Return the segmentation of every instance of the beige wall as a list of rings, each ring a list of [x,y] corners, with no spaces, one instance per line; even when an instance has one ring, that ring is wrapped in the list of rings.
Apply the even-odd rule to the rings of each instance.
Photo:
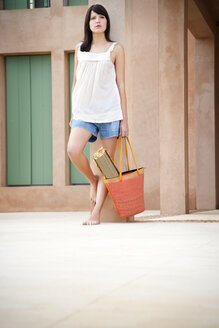
[[[131,140],[139,166],[145,166],[145,201],[147,209],[161,209],[162,214],[180,214],[189,211],[188,199],[192,208],[215,208],[215,192],[214,133],[214,94],[212,69],[214,64],[212,43],[214,32],[212,23],[201,1],[161,0],[104,0],[100,1],[108,10],[111,20],[111,38],[124,45],[126,57],[126,87]],[[4,37],[0,37],[0,82],[4,87],[4,55],[50,53],[52,65],[53,157],[53,187],[5,187],[6,168],[5,161],[5,89],[0,87],[0,156],[0,211],[35,211],[39,210],[50,211],[89,210],[89,186],[69,186],[69,163],[66,150],[69,131],[68,122],[69,118],[68,87],[68,66],[67,55],[83,37],[83,24],[87,6],[63,7],[63,0],[51,0],[51,8],[28,10],[0,11],[0,30],[4,32]],[[204,55],[204,61],[197,54],[197,49],[201,49],[202,37],[208,38],[205,43],[210,45],[211,62],[207,59],[209,54]],[[104,217],[118,219],[113,211],[112,202],[108,199],[103,213]],[[210,131],[207,137],[197,127],[197,121],[200,128],[205,123]],[[202,88],[206,81],[211,91],[203,98]],[[201,147],[205,149],[205,162],[200,166]],[[208,106],[207,117],[198,115],[203,111],[206,101]],[[211,75],[202,76],[202,70],[197,68],[197,63],[206,73],[210,66]],[[198,93],[203,102],[195,105]],[[91,154],[98,147],[98,143],[91,147]],[[195,74],[201,83],[194,85]],[[189,28],[188,40],[188,54],[187,51],[187,28]],[[210,157],[210,164],[206,165],[206,159]],[[203,188],[204,184],[208,185],[207,192]],[[187,65],[189,65],[189,73],[187,78]],[[89,5],[97,2],[90,0]],[[190,88],[187,94],[187,82]],[[198,10],[200,5],[202,13]]]
[[[83,28],[84,18],[87,8],[86,6],[75,6],[63,7],[63,0],[56,0],[51,2],[51,8],[14,10],[7,10],[0,11],[0,25],[1,31],[4,31],[4,37],[0,37],[0,52],[5,54],[26,53],[49,53],[55,50],[62,49],[62,51],[73,51],[76,42],[80,41],[83,34]]]
[[[42,210],[47,211],[56,210],[60,211],[69,210],[89,210],[89,186],[68,186],[69,182],[69,164],[66,152],[66,148],[69,130],[68,123],[69,119],[68,88],[68,76],[67,53],[73,51],[76,44],[81,40],[83,33],[83,24],[87,6],[63,7],[63,0],[51,1],[51,8],[28,10],[18,10],[0,11],[0,30],[4,32],[4,37],[0,37],[0,54],[5,55],[50,53],[52,66],[52,125],[53,147],[53,186],[49,187],[3,187],[5,183],[5,118],[4,114],[5,110],[5,102],[4,89],[1,88],[1,139],[0,143],[1,149],[1,167],[0,210],[5,211]],[[3,73],[4,67],[3,56],[1,56],[0,69]],[[2,72],[0,81],[4,82],[4,76]]]

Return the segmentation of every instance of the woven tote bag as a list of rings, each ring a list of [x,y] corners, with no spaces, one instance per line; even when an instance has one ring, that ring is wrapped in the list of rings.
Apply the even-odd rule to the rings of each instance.
[[[120,136],[118,140],[114,161],[115,162],[119,146],[120,144],[120,160],[119,177],[114,178],[110,179],[105,178],[104,180],[105,184],[114,203],[115,208],[118,216],[122,217],[126,217],[134,215],[140,213],[145,210],[144,199],[144,168],[138,168],[136,160],[128,137],[125,138],[125,144],[126,156],[128,171],[122,173],[122,136]],[[129,146],[135,163],[136,169],[132,170],[129,169],[128,153],[127,148],[127,142]]]

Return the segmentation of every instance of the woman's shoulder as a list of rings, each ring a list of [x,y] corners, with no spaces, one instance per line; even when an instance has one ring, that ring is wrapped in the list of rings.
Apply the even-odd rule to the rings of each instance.
[[[117,42],[114,43],[116,43],[114,47],[114,50],[115,54],[123,54],[124,52],[124,47],[121,43]]]
[[[122,44],[118,42],[112,42],[115,43],[114,49],[121,52],[122,51],[124,51],[124,48]]]
[[[83,42],[78,42],[80,43],[77,43],[75,47],[75,51],[77,51],[81,45],[82,43]]]

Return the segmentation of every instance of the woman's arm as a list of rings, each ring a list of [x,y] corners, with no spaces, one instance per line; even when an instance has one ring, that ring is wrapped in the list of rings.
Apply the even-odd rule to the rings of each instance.
[[[76,82],[76,72],[78,63],[77,52],[78,48],[80,44],[77,44],[75,48],[75,52],[74,65],[74,74],[72,87],[71,94],[72,95]],[[71,114],[71,118],[69,124],[70,128],[71,127],[73,118],[73,114]]]
[[[120,96],[122,112],[123,114],[123,120],[121,121],[120,128],[120,134],[125,137],[129,135],[128,121],[127,108],[127,101],[125,87],[125,55],[123,47],[119,44],[115,47],[115,60],[116,80]]]

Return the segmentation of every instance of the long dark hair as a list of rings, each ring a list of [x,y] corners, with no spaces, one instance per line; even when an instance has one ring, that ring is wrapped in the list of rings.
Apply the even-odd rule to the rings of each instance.
[[[80,49],[82,51],[90,51],[92,40],[93,39],[92,32],[90,29],[89,23],[90,21],[91,11],[93,11],[98,14],[101,15],[105,16],[105,17],[107,21],[107,26],[105,32],[104,32],[106,40],[112,42],[112,41],[110,38],[110,19],[107,11],[102,5],[98,4],[94,4],[88,8],[85,19],[84,28],[84,39]]]

